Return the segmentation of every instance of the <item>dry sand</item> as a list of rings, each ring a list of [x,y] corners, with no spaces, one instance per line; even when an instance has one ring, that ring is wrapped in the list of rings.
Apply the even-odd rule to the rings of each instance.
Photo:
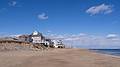
[[[42,51],[8,51],[0,52],[0,67],[120,67],[120,58],[118,57],[114,57],[106,55],[94,53],[95,52],[90,52],[89,50],[79,49],[48,49],[50,50]]]

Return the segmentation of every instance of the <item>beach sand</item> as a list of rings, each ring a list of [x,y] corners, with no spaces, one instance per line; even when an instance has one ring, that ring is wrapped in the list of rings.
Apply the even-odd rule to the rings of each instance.
[[[50,50],[40,51],[6,51],[0,52],[0,67],[120,67],[120,58],[118,57],[116,57],[108,55],[100,54],[83,49],[48,49]]]

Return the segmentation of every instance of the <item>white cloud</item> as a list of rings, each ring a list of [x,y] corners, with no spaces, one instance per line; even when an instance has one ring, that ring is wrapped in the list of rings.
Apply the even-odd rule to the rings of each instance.
[[[103,14],[108,14],[112,12],[113,11],[112,6],[113,5],[100,4],[102,5],[93,6],[86,10],[86,14],[87,13],[91,15],[95,15],[100,13]]]
[[[11,5],[13,7],[17,5],[17,1],[11,1],[8,3],[10,7]]]
[[[7,3],[8,5],[7,7],[0,8],[0,12],[5,12],[5,11],[9,11],[9,7],[21,7],[22,5],[18,4],[18,2],[17,1],[10,1]],[[8,6],[10,6],[8,7]]]
[[[38,19],[43,20],[47,20],[48,18],[47,14],[45,13],[40,13],[42,14],[38,14]]]
[[[115,38],[119,35],[113,34],[109,34],[108,33],[107,38]]]
[[[116,34],[109,34],[105,37],[108,39],[115,40],[120,40],[118,35]]]

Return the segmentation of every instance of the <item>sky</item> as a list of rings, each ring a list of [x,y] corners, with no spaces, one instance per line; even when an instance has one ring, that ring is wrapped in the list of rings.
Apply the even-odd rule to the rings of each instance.
[[[120,48],[120,17],[119,19],[120,15],[120,1],[118,0],[0,0],[0,34],[1,36],[6,35],[12,35],[25,34],[29,34],[36,30],[50,37],[56,38],[60,39],[61,38],[68,44],[75,44],[77,48],[77,46],[85,48],[97,48],[95,47],[102,48]]]

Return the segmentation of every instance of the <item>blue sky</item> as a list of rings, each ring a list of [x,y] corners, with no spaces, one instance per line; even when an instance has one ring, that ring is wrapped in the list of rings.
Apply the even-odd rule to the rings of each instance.
[[[63,35],[67,34],[72,35],[76,35],[82,33],[93,35],[98,35],[102,37],[103,36],[108,36],[112,34],[112,35],[119,36],[120,32],[120,10],[120,1],[118,0],[0,0],[0,34],[7,34],[5,35],[14,34],[21,34],[30,33],[34,31],[35,30],[37,30],[45,34],[49,34],[47,33],[54,34]]]

